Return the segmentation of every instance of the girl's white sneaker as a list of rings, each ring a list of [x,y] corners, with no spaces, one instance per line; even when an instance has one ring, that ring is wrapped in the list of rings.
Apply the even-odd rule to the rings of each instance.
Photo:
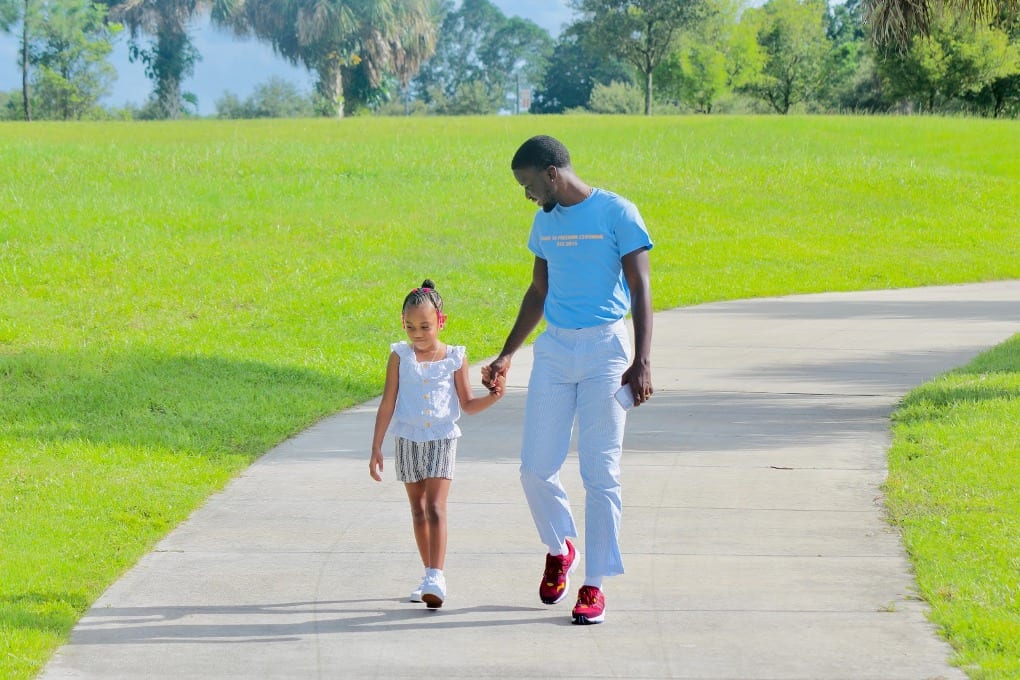
[[[441,574],[437,576],[427,576],[422,585],[422,599],[426,604],[429,609],[436,609],[441,607],[446,597],[446,586],[445,577]]]
[[[423,602],[422,597],[427,578],[423,578],[422,582],[413,590],[412,590],[409,601],[417,603]]]

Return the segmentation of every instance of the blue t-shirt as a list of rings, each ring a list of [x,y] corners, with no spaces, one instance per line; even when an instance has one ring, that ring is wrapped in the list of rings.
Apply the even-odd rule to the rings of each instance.
[[[569,207],[558,205],[550,212],[539,210],[533,221],[528,247],[535,255],[548,263],[549,287],[544,309],[547,322],[559,328],[586,328],[613,322],[623,318],[631,307],[630,293],[622,269],[622,257],[641,248],[651,249],[652,243],[641,216],[633,203],[609,191],[595,189],[591,195],[580,203]]]

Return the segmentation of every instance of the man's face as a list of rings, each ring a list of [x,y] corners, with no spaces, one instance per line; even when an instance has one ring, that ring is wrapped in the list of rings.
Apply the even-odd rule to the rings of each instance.
[[[530,168],[520,168],[513,171],[515,178],[524,189],[526,198],[541,206],[545,212],[551,211],[558,202],[555,193],[554,179],[556,174],[556,168],[552,166],[546,169]]]

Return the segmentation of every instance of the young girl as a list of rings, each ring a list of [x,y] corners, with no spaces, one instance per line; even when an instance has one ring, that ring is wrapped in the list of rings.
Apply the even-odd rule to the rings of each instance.
[[[411,601],[424,603],[432,609],[441,607],[446,596],[446,584],[443,572],[447,540],[446,504],[455,464],[457,438],[462,434],[457,424],[462,411],[473,416],[502,398],[506,379],[496,381],[487,396],[476,398],[471,389],[465,347],[442,344],[437,337],[444,325],[443,302],[432,280],[426,279],[419,288],[414,289],[403,299],[402,322],[409,341],[391,344],[383,395],[377,412],[370,461],[370,475],[380,482],[384,463],[382,444],[388,430],[395,436],[395,463],[398,479],[404,482],[410,504],[415,540],[426,572],[421,585],[412,592]]]

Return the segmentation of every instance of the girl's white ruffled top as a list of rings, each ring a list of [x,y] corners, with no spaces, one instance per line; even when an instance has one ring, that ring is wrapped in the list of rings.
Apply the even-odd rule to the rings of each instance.
[[[394,414],[389,430],[391,434],[418,442],[461,437],[461,431],[456,421],[462,416],[454,380],[454,374],[462,367],[467,351],[463,346],[447,345],[446,357],[438,361],[420,362],[416,359],[413,347],[405,341],[391,344],[391,350],[399,356],[399,385]]]

